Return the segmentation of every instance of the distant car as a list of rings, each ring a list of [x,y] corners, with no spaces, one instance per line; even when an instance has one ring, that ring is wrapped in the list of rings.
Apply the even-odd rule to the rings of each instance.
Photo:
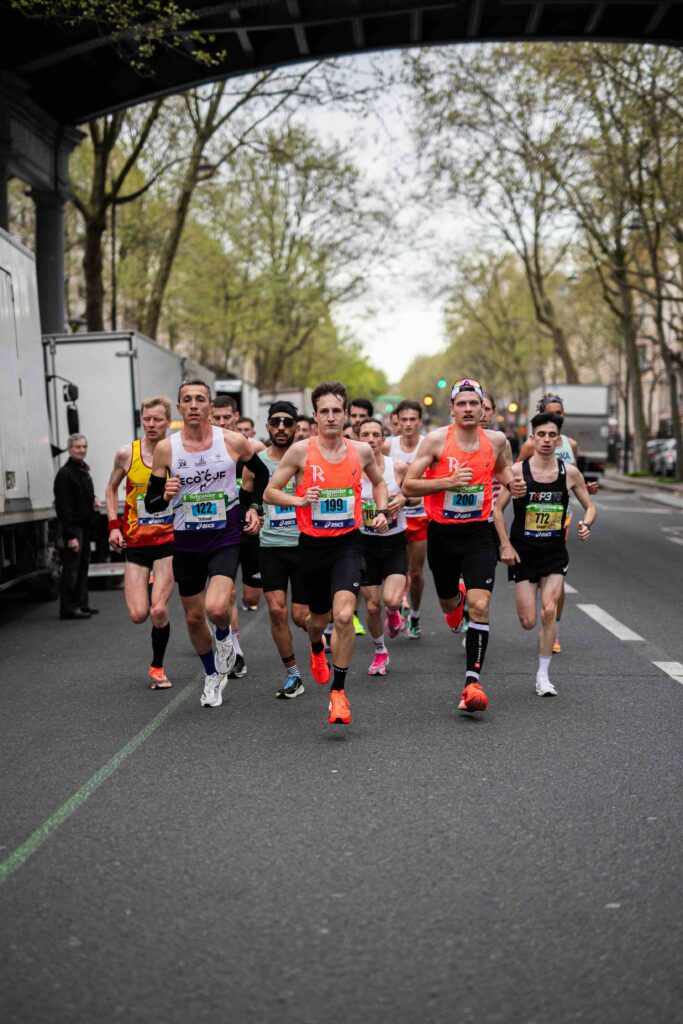
[[[659,438],[646,441],[648,463],[648,467],[651,473],[655,474],[655,465],[657,457],[667,443],[667,439]]]
[[[653,459],[652,466],[653,475],[664,477],[674,476],[676,469],[676,443],[675,439],[665,439],[661,447],[656,453]]]

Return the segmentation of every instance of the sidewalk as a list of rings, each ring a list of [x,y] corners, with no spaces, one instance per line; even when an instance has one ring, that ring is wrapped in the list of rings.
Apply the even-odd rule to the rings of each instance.
[[[614,469],[607,469],[600,481],[601,486],[606,490],[623,493],[630,493],[637,492],[640,498],[679,509],[683,511],[683,483],[659,484],[654,477],[634,477],[626,476]]]

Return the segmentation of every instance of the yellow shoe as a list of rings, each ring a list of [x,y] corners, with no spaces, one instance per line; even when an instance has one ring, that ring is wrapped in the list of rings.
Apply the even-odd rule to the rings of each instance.
[[[358,616],[354,614],[353,621],[354,628],[356,636],[366,636],[366,631],[358,618]]]

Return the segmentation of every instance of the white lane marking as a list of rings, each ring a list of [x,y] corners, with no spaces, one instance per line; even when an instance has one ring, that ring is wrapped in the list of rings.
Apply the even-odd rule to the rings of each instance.
[[[621,623],[597,605],[578,604],[577,607],[599,624],[609,631],[618,638],[625,641],[638,641],[645,642],[643,637],[639,635],[626,626]]]
[[[683,538],[674,536],[667,536],[666,539],[671,542],[679,545],[683,545]]]
[[[572,594],[576,594],[579,592],[569,584],[565,582],[564,588],[566,593],[572,595]]]
[[[656,661],[652,663],[666,673],[677,682],[683,684],[683,664],[679,662],[662,662]]]

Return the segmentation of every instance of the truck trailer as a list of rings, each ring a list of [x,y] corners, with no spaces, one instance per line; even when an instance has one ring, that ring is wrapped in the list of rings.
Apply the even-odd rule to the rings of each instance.
[[[607,461],[609,426],[609,388],[604,385],[595,384],[575,385],[556,383],[536,388],[529,395],[528,416],[529,420],[536,414],[538,402],[543,395],[549,393],[557,396],[563,401],[565,416],[563,432],[577,442],[579,453],[579,469],[584,473],[593,474],[603,472]]]

